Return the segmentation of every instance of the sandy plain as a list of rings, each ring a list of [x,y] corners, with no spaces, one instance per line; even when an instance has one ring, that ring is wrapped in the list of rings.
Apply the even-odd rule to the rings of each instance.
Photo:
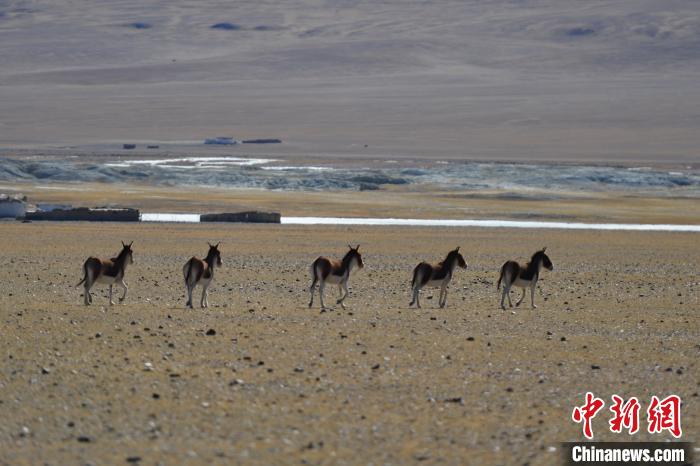
[[[696,234],[548,231],[495,229],[141,224],[33,223],[1,222],[3,266],[0,270],[0,315],[2,319],[0,464],[407,464],[561,464],[559,441],[581,440],[581,427],[570,420],[571,411],[589,389],[609,403],[611,394],[639,397],[644,410],[651,395],[677,394],[683,398],[683,440],[694,441],[699,431],[700,284],[697,272],[700,256]],[[309,263],[318,255],[341,255],[347,243],[361,243],[366,269],[353,273],[347,309],[308,309]],[[500,264],[511,257],[523,260],[538,247],[547,245],[555,270],[544,274],[536,297],[540,308],[500,311],[494,284]],[[80,279],[82,261],[89,255],[112,256],[122,240],[135,241],[135,263],[126,271],[130,290],[124,305],[108,306],[105,287],[99,288],[92,307],[83,307],[80,290],[73,287]],[[456,272],[445,309],[436,308],[437,293],[425,291],[422,310],[408,309],[410,272],[418,260],[438,260],[453,246],[461,245],[470,268]],[[211,288],[210,309],[185,310],[181,266],[192,254],[204,254],[207,241],[222,241],[224,265]],[[670,439],[670,434],[612,434],[607,429],[608,411],[593,420],[596,440]],[[329,286],[327,304],[337,291]]]

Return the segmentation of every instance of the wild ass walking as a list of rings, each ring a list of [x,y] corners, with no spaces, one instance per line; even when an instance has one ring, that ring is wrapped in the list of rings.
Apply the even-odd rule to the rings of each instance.
[[[546,247],[534,253],[530,261],[523,266],[514,261],[508,261],[503,264],[497,284],[497,289],[499,289],[503,281],[503,290],[500,304],[502,309],[505,310],[504,302],[507,295],[510,308],[513,306],[510,296],[510,290],[512,286],[520,287],[523,291],[522,296],[516,304],[517,307],[521,304],[525,296],[528,287],[530,290],[532,308],[537,308],[534,302],[535,289],[542,266],[552,272],[553,265],[550,259],[545,253]]]
[[[183,268],[183,272],[188,299],[186,305],[188,307],[193,308],[192,299],[192,293],[197,284],[201,284],[203,288],[200,304],[202,308],[208,307],[208,288],[213,280],[214,274],[214,267],[222,267],[222,261],[218,247],[220,243],[214,246],[208,243],[209,250],[204,260],[194,257],[188,260]]]
[[[422,262],[417,265],[413,272],[412,285],[412,300],[409,306],[416,304],[420,309],[419,294],[421,289],[426,286],[431,286],[440,287],[439,305],[442,309],[446,306],[447,288],[451,280],[456,266],[466,269],[467,265],[465,260],[459,251],[459,246],[457,248],[449,252],[444,260],[437,264],[430,264],[426,262]]]
[[[132,241],[129,245],[122,242],[123,248],[116,258],[104,259],[100,259],[96,257],[89,257],[85,262],[83,266],[84,275],[82,280],[76,286],[84,283],[84,304],[88,305],[92,303],[92,296],[90,290],[95,283],[105,283],[109,284],[109,299],[110,305],[114,305],[113,298],[113,286],[115,283],[123,288],[123,294],[118,301],[123,302],[127,294],[128,288],[124,280],[124,276],[127,265],[133,263]]]
[[[309,303],[309,309],[313,304],[316,285],[319,282],[319,293],[321,305],[321,309],[325,308],[323,297],[324,289],[326,283],[337,284],[340,292],[340,296],[336,303],[345,308],[343,303],[349,292],[347,285],[351,270],[356,266],[360,269],[364,267],[361,255],[358,250],[360,246],[359,244],[355,248],[349,246],[350,250],[345,255],[341,261],[332,260],[322,256],[317,258],[313,263],[311,267],[312,283],[310,287],[311,299]]]

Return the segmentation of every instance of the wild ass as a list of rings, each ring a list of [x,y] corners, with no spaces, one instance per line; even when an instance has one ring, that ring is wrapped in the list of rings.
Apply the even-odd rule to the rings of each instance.
[[[412,300],[409,306],[416,304],[420,309],[419,294],[421,289],[426,286],[436,287],[440,287],[439,305],[442,309],[446,306],[447,289],[455,269],[458,265],[462,268],[466,269],[467,265],[465,260],[459,251],[459,246],[448,253],[445,259],[437,264],[430,264],[426,262],[421,262],[415,267],[411,284],[412,288]]]
[[[208,307],[208,288],[213,280],[214,274],[214,267],[222,267],[222,261],[218,247],[220,243],[214,246],[208,243],[209,250],[204,260],[194,257],[188,260],[183,268],[183,272],[188,299],[186,305],[188,307],[193,308],[192,299],[192,293],[197,284],[201,284],[203,288],[200,304],[202,308]]]
[[[96,257],[89,257],[83,265],[84,277],[76,286],[84,283],[84,304],[88,305],[92,303],[92,296],[90,290],[95,283],[105,283],[109,284],[109,299],[110,305],[114,305],[113,298],[113,286],[115,283],[123,288],[123,295],[119,298],[119,302],[123,302],[127,294],[128,288],[124,280],[124,276],[127,265],[132,264],[133,260],[132,242],[128,245],[122,242],[122,250],[115,258],[105,259],[100,259]]]
[[[532,308],[537,308],[534,302],[534,298],[535,290],[542,266],[552,272],[553,265],[550,259],[545,253],[546,247],[534,253],[530,261],[523,266],[514,261],[508,261],[503,264],[497,284],[497,289],[499,289],[503,281],[503,290],[500,304],[502,309],[505,310],[504,302],[507,295],[510,308],[513,307],[509,292],[512,286],[520,287],[523,291],[522,296],[516,304],[517,307],[521,304],[525,296],[528,287],[530,290]]]
[[[324,289],[326,283],[337,284],[340,292],[340,296],[336,303],[345,309],[344,302],[349,293],[347,285],[351,270],[356,266],[360,269],[364,267],[361,255],[358,250],[360,246],[358,243],[357,247],[347,246],[350,248],[341,261],[332,260],[322,256],[317,258],[313,263],[311,267],[312,283],[310,287],[311,299],[309,303],[309,309],[313,304],[316,285],[319,282],[319,293],[321,305],[321,309],[325,308],[323,297]]]

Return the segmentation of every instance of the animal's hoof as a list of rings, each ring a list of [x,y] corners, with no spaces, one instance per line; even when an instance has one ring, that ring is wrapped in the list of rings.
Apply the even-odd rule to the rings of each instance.
[[[501,308],[504,312],[506,310],[505,306],[501,306]]]
[[[533,309],[537,309],[537,305],[533,305]]]
[[[520,303],[516,303],[516,305],[514,306],[519,307],[520,305]]]

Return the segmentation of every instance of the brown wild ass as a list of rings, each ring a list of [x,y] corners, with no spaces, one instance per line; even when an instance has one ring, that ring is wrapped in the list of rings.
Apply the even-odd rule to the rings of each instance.
[[[128,245],[122,242],[122,250],[115,258],[105,259],[100,259],[96,257],[89,257],[85,262],[83,266],[84,275],[82,280],[76,286],[84,283],[84,304],[88,305],[92,303],[92,296],[90,290],[95,283],[105,283],[109,284],[109,299],[110,305],[114,304],[112,297],[113,295],[113,286],[115,283],[123,288],[123,295],[119,298],[119,302],[123,302],[127,294],[128,288],[124,280],[124,276],[127,265],[134,263],[133,262],[132,242]]]
[[[525,296],[528,287],[530,290],[532,308],[537,308],[534,302],[534,298],[535,290],[542,266],[552,272],[553,265],[550,259],[545,253],[546,247],[534,253],[530,261],[523,266],[514,261],[508,261],[503,264],[497,284],[497,289],[499,289],[503,281],[503,290],[500,303],[503,310],[505,310],[504,302],[507,295],[510,308],[513,307],[509,292],[512,286],[520,287],[523,291],[522,296],[516,304],[517,307],[521,304]]]
[[[412,300],[409,306],[416,304],[420,309],[419,294],[421,289],[426,286],[440,287],[439,305],[442,309],[446,306],[447,288],[452,278],[455,269],[458,265],[462,268],[466,269],[467,265],[465,260],[459,251],[459,246],[448,253],[445,259],[437,264],[430,264],[426,262],[422,262],[417,265],[413,272],[412,285]]]
[[[350,250],[345,255],[341,261],[329,259],[325,257],[318,257],[313,263],[311,267],[312,283],[310,287],[311,299],[309,303],[309,309],[313,304],[315,290],[317,282],[319,283],[319,293],[321,305],[321,309],[325,309],[323,298],[324,289],[326,283],[337,284],[340,292],[340,296],[336,303],[345,308],[343,301],[349,294],[347,285],[351,270],[356,266],[360,269],[364,267],[361,255],[358,250],[360,246],[359,244],[355,248],[349,246]]]
[[[215,267],[221,267],[223,263],[218,249],[219,243],[214,246],[208,243],[209,250],[204,260],[194,257],[188,260],[183,268],[183,272],[188,299],[186,305],[188,307],[193,308],[192,299],[192,293],[197,284],[201,284],[203,288],[200,304],[202,308],[208,307],[208,293],[207,289],[213,280]]]

